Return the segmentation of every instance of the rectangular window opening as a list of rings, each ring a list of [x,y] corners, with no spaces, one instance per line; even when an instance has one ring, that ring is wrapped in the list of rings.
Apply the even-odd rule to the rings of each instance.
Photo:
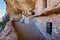
[[[47,0],[44,0],[43,3],[43,9],[46,8],[47,8]]]

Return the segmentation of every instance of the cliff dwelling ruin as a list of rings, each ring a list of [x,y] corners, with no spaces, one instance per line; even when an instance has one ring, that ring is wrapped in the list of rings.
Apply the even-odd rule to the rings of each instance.
[[[4,0],[6,4],[6,8],[7,14],[9,16],[7,16],[9,20],[7,20],[5,25],[3,31],[0,32],[0,40],[60,40],[60,0]]]

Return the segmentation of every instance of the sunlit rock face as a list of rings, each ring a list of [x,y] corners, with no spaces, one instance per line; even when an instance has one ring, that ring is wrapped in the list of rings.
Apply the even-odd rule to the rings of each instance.
[[[10,18],[14,18],[18,20],[19,19],[21,19],[21,14],[26,15],[24,16],[28,16],[32,14],[30,13],[35,10],[35,4],[37,0],[5,0],[7,7],[7,12],[10,17]]]

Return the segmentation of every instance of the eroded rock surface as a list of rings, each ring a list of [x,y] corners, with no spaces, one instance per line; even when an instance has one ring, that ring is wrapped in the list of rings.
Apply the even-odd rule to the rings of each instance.
[[[8,22],[5,27],[4,29],[0,34],[0,40],[18,40],[18,38],[16,37],[18,37],[16,32],[11,23],[12,22]]]
[[[37,0],[5,0],[7,7],[7,12],[10,17],[10,18],[14,18],[18,20],[19,19],[21,19],[21,14],[25,15],[26,16],[30,15],[33,10],[34,12],[35,6],[35,4]]]

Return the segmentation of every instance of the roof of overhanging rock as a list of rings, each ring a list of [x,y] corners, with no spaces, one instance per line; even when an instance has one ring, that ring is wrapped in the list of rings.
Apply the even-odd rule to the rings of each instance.
[[[12,7],[15,7],[21,10],[30,10],[34,9],[35,5],[35,4],[37,0],[11,0],[13,1],[9,0],[5,0],[6,4]]]
[[[27,14],[27,16],[30,15],[28,12],[31,12],[35,10],[35,4],[37,0],[5,0],[6,5],[6,9],[9,16],[11,18],[21,19],[22,18],[21,14],[26,16]],[[18,16],[19,14],[19,18]]]

